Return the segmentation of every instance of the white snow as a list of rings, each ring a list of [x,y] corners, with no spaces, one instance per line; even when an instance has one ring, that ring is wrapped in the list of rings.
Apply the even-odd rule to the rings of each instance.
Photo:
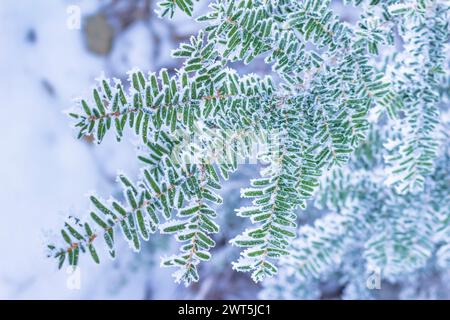
[[[81,290],[69,290],[66,283],[70,277],[63,271],[57,272],[55,262],[44,256],[43,231],[61,225],[62,219],[67,213],[83,213],[88,204],[84,195],[87,190],[94,189],[105,195],[112,191],[109,176],[113,179],[117,168],[130,168],[129,162],[134,162],[134,152],[128,152],[126,140],[119,151],[112,147],[113,137],[102,146],[94,148],[81,141],[77,141],[69,119],[61,112],[70,106],[74,97],[89,94],[87,90],[104,68],[104,60],[89,54],[85,49],[80,30],[71,30],[66,27],[67,6],[75,4],[80,6],[83,14],[91,12],[98,3],[91,1],[65,1],[45,0],[37,2],[32,0],[22,1],[5,0],[0,4],[0,77],[2,120],[0,171],[0,197],[2,222],[0,226],[0,298],[6,299],[13,298],[48,298],[113,297],[104,286],[98,285],[98,277],[113,264],[106,261],[100,268],[85,260],[81,267]],[[134,289],[126,294],[126,298],[142,297],[142,292]],[[107,158],[105,168],[99,170],[97,158]]]

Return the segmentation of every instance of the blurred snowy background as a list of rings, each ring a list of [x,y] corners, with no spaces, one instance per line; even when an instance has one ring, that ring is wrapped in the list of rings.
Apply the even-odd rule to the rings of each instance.
[[[76,140],[75,133],[63,111],[71,107],[73,99],[88,93],[96,77],[104,73],[107,77],[127,78],[126,72],[136,66],[145,71],[157,70],[164,66],[173,71],[179,62],[170,58],[169,52],[201,27],[181,14],[172,20],[158,19],[154,13],[155,0],[112,1],[82,0],[40,0],[3,0],[0,4],[0,82],[3,116],[0,167],[0,196],[2,220],[0,227],[0,299],[133,298],[139,299],[176,298],[255,298],[258,287],[245,276],[231,271],[230,260],[238,253],[217,248],[214,264],[202,272],[203,282],[188,289],[174,285],[169,271],[159,268],[159,249],[172,245],[159,237],[148,243],[140,255],[119,248],[119,258],[114,261],[104,259],[99,267],[86,259],[80,267],[80,288],[64,270],[57,271],[55,261],[45,258],[44,245],[44,233],[59,226],[66,215],[72,213],[82,214],[89,205],[85,193],[94,190],[105,197],[115,192],[115,176],[119,168],[133,177],[137,173],[137,163],[131,137],[118,144],[111,135],[100,147],[87,140]],[[239,189],[256,168],[240,170],[224,193],[231,208],[222,208],[224,215],[233,215],[233,209],[239,200]],[[228,232],[238,220],[227,220],[228,228],[224,226],[219,243],[225,244],[231,236]],[[76,20],[78,12],[82,15],[79,27]],[[196,10],[205,10],[205,0]],[[238,227],[232,234],[237,234],[242,228]]]

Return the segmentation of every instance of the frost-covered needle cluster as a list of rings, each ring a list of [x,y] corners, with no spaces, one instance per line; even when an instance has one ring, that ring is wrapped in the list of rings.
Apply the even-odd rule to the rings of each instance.
[[[337,270],[349,276],[350,265],[356,264],[361,278],[369,268],[380,268],[388,278],[423,268],[433,256],[441,266],[450,261],[449,167],[448,106],[448,74],[449,1],[419,0],[392,1],[364,0],[344,1],[345,5],[359,7],[360,18],[351,25],[335,13],[330,0],[212,0],[207,14],[196,18],[207,26],[172,53],[174,58],[183,59],[183,66],[173,75],[164,69],[157,73],[129,72],[129,86],[101,78],[89,98],[81,100],[76,110],[70,113],[81,136],[92,135],[99,144],[107,133],[115,134],[119,141],[125,130],[133,130],[140,141],[138,158],[142,165],[140,177],[134,182],[122,173],[117,178],[123,189],[123,198],[106,201],[95,195],[91,195],[92,208],[86,218],[66,221],[60,241],[48,246],[60,265],[77,265],[80,253],[87,252],[99,263],[98,249],[103,241],[112,258],[115,254],[116,237],[123,236],[136,251],[156,232],[173,235],[180,244],[179,252],[163,258],[162,265],[177,268],[174,278],[187,284],[199,280],[199,263],[211,259],[211,248],[215,247],[214,234],[219,232],[217,205],[223,202],[217,191],[245,159],[255,157],[263,163],[261,177],[250,181],[250,186],[242,190],[242,196],[251,199],[251,205],[237,209],[237,215],[249,219],[252,225],[229,242],[243,248],[238,260],[232,264],[235,270],[251,272],[253,280],[257,282],[281,272],[267,284],[266,290],[273,293],[295,287],[298,293],[315,279]],[[271,75],[241,74],[229,67],[231,62],[251,63],[261,56],[272,69]],[[310,225],[297,229],[298,217],[310,199],[325,214]],[[192,15],[194,3],[190,0],[160,2],[161,16],[172,16],[176,9]],[[265,146],[255,151],[254,145]]]

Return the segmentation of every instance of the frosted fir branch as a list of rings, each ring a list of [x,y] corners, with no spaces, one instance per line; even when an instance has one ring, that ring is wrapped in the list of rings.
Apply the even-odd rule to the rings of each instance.
[[[321,209],[333,212],[317,219],[313,225],[300,228],[299,237],[293,241],[290,249],[291,255],[282,259],[281,268],[288,270],[304,281],[327,278],[333,270],[352,269],[350,255],[356,255],[362,258],[362,272],[370,273],[374,270],[379,270],[384,278],[395,281],[405,273],[412,273],[422,269],[436,257],[440,266],[444,266],[448,263],[447,256],[447,244],[450,238],[450,224],[448,203],[450,203],[448,179],[449,149],[445,147],[439,154],[433,174],[427,178],[424,192],[418,195],[399,195],[394,188],[386,188],[382,168],[385,164],[382,156],[383,144],[393,133],[387,128],[376,126],[371,129],[369,139],[354,155],[348,167],[332,171],[323,182],[316,199]],[[449,138],[443,135],[440,142],[448,146]]]
[[[450,7],[448,3],[439,1],[435,2],[427,1],[415,3],[411,1],[403,4],[398,4],[390,7],[391,12],[395,13],[402,22],[401,35],[406,50],[398,55],[391,64],[396,68],[389,70],[396,81],[397,88],[403,101],[403,117],[392,125],[398,133],[401,141],[395,150],[387,152],[386,160],[390,165],[385,172],[390,176],[389,184],[396,187],[397,191],[404,194],[409,192],[416,193],[423,190],[426,176],[433,172],[433,162],[436,157],[439,146],[436,138],[436,129],[439,122],[439,77],[443,72],[445,58],[444,54],[444,45],[449,35],[448,20],[450,16]]]
[[[198,2],[200,0],[165,0],[157,2],[159,9],[155,10],[155,11],[160,18],[168,17],[172,19],[177,9],[181,10],[184,13],[189,16],[192,16],[194,8],[194,1]]]
[[[305,274],[319,275],[331,265],[339,263],[338,255],[352,249],[355,238],[365,244],[362,255],[374,265],[386,267],[393,275],[401,269],[410,270],[420,267],[434,249],[428,237],[438,224],[432,216],[441,212],[434,200],[423,199],[434,208],[422,220],[424,228],[410,228],[408,221],[420,219],[412,212],[404,209],[410,198],[397,198],[398,190],[386,189],[381,174],[383,167],[381,137],[374,130],[385,133],[377,121],[383,121],[384,112],[403,128],[392,127],[391,144],[389,159],[395,170],[405,173],[399,181],[387,178],[404,191],[412,185],[427,186],[439,200],[446,187],[438,184],[435,177],[425,178],[434,172],[433,161],[436,157],[439,90],[438,75],[442,74],[443,44],[448,36],[447,7],[444,2],[408,1],[404,5],[374,1],[351,1],[362,8],[362,15],[355,25],[344,23],[334,12],[329,1],[309,0],[305,1],[217,0],[212,3],[207,14],[197,19],[208,24],[201,32],[172,52],[172,57],[184,59],[182,68],[171,76],[166,69],[145,75],[138,70],[129,71],[129,90],[121,82],[100,78],[89,99],[80,100],[78,109],[69,114],[75,120],[79,138],[91,134],[100,143],[108,131],[113,131],[119,141],[127,126],[140,137],[138,158],[143,165],[138,182],[132,183],[121,174],[125,202],[91,199],[95,207],[88,222],[65,225],[61,232],[62,245],[51,245],[52,254],[62,266],[67,255],[70,265],[77,265],[80,252],[88,250],[98,263],[94,240],[103,236],[111,255],[115,257],[114,238],[118,228],[135,251],[155,232],[170,233],[180,245],[180,252],[163,260],[162,265],[177,267],[174,279],[187,285],[198,280],[198,264],[211,258],[209,251],[215,245],[214,236],[220,228],[214,220],[218,213],[209,205],[223,202],[216,192],[242,161],[253,156],[266,164],[260,178],[251,180],[251,187],[242,190],[242,196],[252,198],[252,206],[238,209],[237,215],[248,219],[254,226],[232,240],[233,244],[245,248],[233,267],[240,271],[251,271],[253,280],[260,281],[276,274],[279,261],[297,261],[304,258]],[[296,250],[297,208],[305,209],[307,201],[315,196],[323,208],[329,208],[337,214],[335,224],[328,218],[318,220],[314,228],[302,227]],[[228,67],[231,62],[241,61],[247,64],[262,56],[278,75],[261,77],[252,74],[243,76]],[[193,0],[160,1],[161,16],[172,16],[177,8],[192,16]],[[394,45],[393,28],[398,28],[406,41],[405,53],[396,57],[385,57],[384,47]],[[265,143],[265,150],[253,154],[253,143]],[[407,246],[409,240],[401,237],[402,231],[421,246]],[[185,135],[197,137],[196,141],[184,141]],[[377,119],[370,119],[372,110],[377,110]],[[390,209],[395,213],[387,220],[385,215]],[[395,252],[396,245],[409,250]],[[383,57],[388,67],[380,67]],[[382,226],[384,232],[372,233]],[[395,258],[386,263],[389,254]],[[443,248],[441,261],[446,261]],[[446,236],[438,240],[445,244]],[[348,165],[354,172],[345,171]]]

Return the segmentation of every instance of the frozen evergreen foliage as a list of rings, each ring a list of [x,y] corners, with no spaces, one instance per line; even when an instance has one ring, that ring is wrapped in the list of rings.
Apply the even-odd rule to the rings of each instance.
[[[58,260],[60,266],[78,264],[80,252],[88,252],[97,263],[102,240],[112,257],[116,256],[114,243],[120,232],[134,250],[139,251],[141,244],[157,231],[173,235],[180,244],[179,252],[163,258],[162,265],[176,267],[175,280],[187,284],[199,280],[198,267],[200,262],[210,260],[215,234],[219,232],[216,207],[223,201],[216,192],[245,159],[256,158],[264,164],[259,178],[250,181],[250,186],[242,190],[242,196],[252,200],[252,205],[237,209],[237,215],[249,219],[252,225],[229,242],[243,249],[233,268],[239,271],[249,271],[256,282],[275,275],[281,265],[282,272],[266,284],[265,297],[316,297],[317,279],[338,272],[347,284],[348,296],[365,294],[365,274],[374,268],[380,268],[388,279],[422,268],[433,258],[441,267],[450,261],[448,124],[440,118],[448,85],[448,62],[445,54],[449,33],[449,2],[440,0],[382,1],[346,1],[344,5],[361,7],[361,16],[354,25],[344,21],[332,10],[331,1],[313,0],[212,0],[209,12],[196,20],[208,24],[202,31],[172,53],[173,57],[183,59],[183,68],[170,75],[167,70],[146,74],[138,70],[129,72],[129,87],[116,80],[100,79],[89,98],[80,101],[78,107],[70,113],[81,136],[92,135],[99,144],[110,131],[120,140],[125,130],[133,130],[140,140],[138,159],[143,163],[140,178],[134,182],[122,173],[117,178],[123,189],[123,200],[91,196],[92,206],[86,219],[68,219],[61,233],[61,240],[49,245],[50,255]],[[250,63],[261,56],[274,72],[263,77],[253,74],[241,75],[230,67],[231,62]],[[297,229],[298,215],[310,199],[326,213],[312,224]],[[160,16],[172,16],[177,8],[191,16],[194,0],[160,1]],[[255,151],[255,145],[265,146]]]
[[[172,18],[177,8],[178,8],[182,11],[189,16],[192,16],[192,14],[194,7],[194,1],[199,1],[197,0],[167,0],[163,1],[159,1],[158,5],[161,9],[157,11],[160,17],[164,17],[168,16]]]
[[[438,152],[434,171],[424,180],[424,191],[417,194],[400,195],[395,187],[387,188],[384,183],[386,178],[383,169],[383,143],[391,134],[385,125],[371,128],[366,143],[357,150],[347,167],[334,170],[325,177],[321,189],[317,194],[315,206],[331,212],[316,220],[313,225],[302,226],[299,231],[299,237],[292,243],[290,256],[284,259],[281,264],[284,272],[265,287],[265,295],[280,291],[276,287],[285,288],[299,283],[337,278],[345,285],[344,297],[353,298],[370,298],[373,293],[367,287],[367,280],[374,274],[379,274],[382,279],[391,282],[408,281],[408,276],[417,271],[427,270],[431,265],[438,270],[447,270],[449,263],[450,207],[450,185],[449,181],[450,155],[449,124],[448,118],[439,126],[436,142],[441,143],[442,149]],[[311,287],[300,287],[289,298],[301,297],[308,293]]]

